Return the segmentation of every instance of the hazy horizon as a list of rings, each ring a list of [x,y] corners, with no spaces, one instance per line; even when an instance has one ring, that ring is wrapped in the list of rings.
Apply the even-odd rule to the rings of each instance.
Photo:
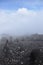
[[[26,35],[38,33],[39,34],[43,34],[43,0],[0,0],[0,34],[8,34],[17,36]]]

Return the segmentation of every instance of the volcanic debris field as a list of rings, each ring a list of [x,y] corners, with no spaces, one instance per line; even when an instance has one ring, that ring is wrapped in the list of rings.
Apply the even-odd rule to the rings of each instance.
[[[6,38],[8,37],[2,37],[0,40],[0,65],[29,65],[29,63],[30,57],[29,57],[32,50],[32,49],[37,48],[42,48],[43,50],[43,35],[33,34],[35,35],[21,37],[16,38],[10,37]]]

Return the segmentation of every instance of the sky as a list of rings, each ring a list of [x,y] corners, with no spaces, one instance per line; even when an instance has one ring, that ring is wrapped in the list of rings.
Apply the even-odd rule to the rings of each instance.
[[[35,34],[36,33],[43,34],[43,0],[0,0],[0,34],[9,34],[19,36],[20,35],[24,35]]]

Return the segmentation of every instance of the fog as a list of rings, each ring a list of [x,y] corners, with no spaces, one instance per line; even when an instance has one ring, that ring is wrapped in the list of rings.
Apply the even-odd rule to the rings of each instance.
[[[20,35],[27,35],[31,34],[38,33],[42,34],[43,32],[43,10],[39,10],[41,11],[37,10],[39,11],[30,10],[26,8],[20,8],[17,10],[11,10],[13,11],[9,10],[4,10],[0,9],[0,34],[6,34],[17,35],[15,36]]]

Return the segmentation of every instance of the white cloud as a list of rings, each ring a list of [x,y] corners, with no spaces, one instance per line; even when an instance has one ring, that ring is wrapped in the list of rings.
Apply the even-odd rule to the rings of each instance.
[[[30,10],[29,10],[25,8],[19,8],[18,10],[14,11],[0,10],[0,34],[3,33],[9,33],[10,34],[11,33],[17,35],[19,35],[31,33],[43,33],[43,10],[38,11]]]

